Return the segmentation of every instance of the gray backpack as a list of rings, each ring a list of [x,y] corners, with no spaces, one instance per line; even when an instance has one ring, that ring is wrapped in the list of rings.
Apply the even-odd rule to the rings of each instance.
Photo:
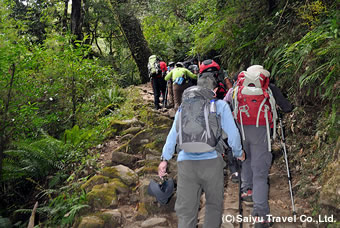
[[[221,135],[220,116],[216,112],[216,105],[213,91],[197,86],[192,86],[185,90],[182,97],[182,102],[178,112],[178,116],[176,124],[177,136],[177,144],[180,150],[191,153],[201,153],[213,151],[219,142]]]

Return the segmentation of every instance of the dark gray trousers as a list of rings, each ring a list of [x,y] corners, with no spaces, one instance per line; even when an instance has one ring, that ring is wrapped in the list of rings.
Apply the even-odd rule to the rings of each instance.
[[[200,204],[200,199],[202,191],[204,191],[206,199],[204,223],[203,228],[216,228],[220,227],[222,220],[223,205],[224,185],[224,177],[223,170],[225,163],[220,154],[218,158],[206,160],[187,160],[178,162],[177,200],[176,198],[175,210],[178,218],[178,228],[196,228],[198,220],[198,212]]]
[[[253,190],[253,199],[254,203],[252,216],[259,216],[263,217],[269,214],[268,193],[268,178],[269,170],[271,166],[272,156],[271,152],[268,151],[266,126],[261,126],[257,127],[253,125],[248,126],[244,126],[245,136],[245,140],[242,141],[244,149],[246,153],[246,160],[242,164],[242,170],[241,174],[242,182],[242,190],[245,191],[249,188]]]

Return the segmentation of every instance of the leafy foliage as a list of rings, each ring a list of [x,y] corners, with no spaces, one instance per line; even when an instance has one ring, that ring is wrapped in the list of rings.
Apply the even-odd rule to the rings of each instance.
[[[2,206],[11,205],[10,214],[18,205],[16,199],[27,185],[31,186],[28,196],[44,198],[45,203],[37,210],[49,220],[49,226],[70,226],[75,215],[86,208],[86,195],[75,188],[68,188],[71,182],[76,182],[82,169],[95,162],[96,156],[88,153],[88,149],[110,136],[110,120],[133,118],[132,110],[140,101],[130,97],[137,96],[128,86],[140,83],[138,72],[127,43],[117,20],[117,16],[106,0],[83,0],[83,25],[84,39],[73,42],[66,25],[70,24],[68,11],[65,15],[65,1],[38,0],[34,1],[0,1],[0,144],[0,159],[2,147],[7,149],[4,156],[1,187],[6,190],[0,198]],[[273,8],[268,7],[268,1],[172,0],[132,1],[136,15],[142,20],[143,32],[153,52],[167,61],[181,61],[191,56],[198,56],[201,60],[218,56],[222,67],[232,74],[244,69],[251,64],[263,64],[296,106],[323,104],[320,122],[316,124],[331,136],[329,142],[333,143],[338,135],[339,71],[339,30],[336,1],[277,1]],[[143,109],[142,118],[148,118],[148,111]],[[8,221],[0,216],[0,223]],[[320,168],[326,166],[327,160]],[[20,210],[27,213],[31,210]]]

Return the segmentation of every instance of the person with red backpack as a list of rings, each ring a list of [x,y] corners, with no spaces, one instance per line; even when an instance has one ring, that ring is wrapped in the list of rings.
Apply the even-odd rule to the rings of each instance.
[[[214,61],[215,60],[208,59],[206,60],[205,60],[200,64],[199,71],[200,72],[199,77],[203,76],[204,75],[210,75],[214,76],[217,82],[217,86],[215,89],[216,97],[219,99],[223,99],[227,92],[226,85],[225,87],[224,80],[224,73],[219,64]]]
[[[249,66],[246,71],[242,71],[238,76],[235,88],[233,90],[232,105],[233,103],[233,113],[241,132],[242,140],[242,144],[246,154],[246,160],[242,162],[242,170],[241,174],[242,186],[242,192],[241,197],[243,201],[249,202],[253,202],[253,208],[252,215],[257,218],[255,225],[256,228],[262,228],[270,227],[270,223],[268,216],[270,212],[268,200],[268,180],[269,170],[271,166],[272,159],[271,148],[271,135],[276,136],[275,128],[277,115],[276,104],[285,112],[290,112],[292,107],[288,100],[286,100],[278,88],[269,82],[270,72],[259,65]]]
[[[162,93],[163,96],[163,100],[165,99],[166,85],[166,83],[164,79],[164,74],[166,73],[167,69],[166,63],[164,61],[160,61],[159,57],[155,55],[151,55],[149,58],[148,66],[149,78],[150,78],[154,94],[154,102],[155,108],[156,110],[160,109],[160,101],[159,99]]]

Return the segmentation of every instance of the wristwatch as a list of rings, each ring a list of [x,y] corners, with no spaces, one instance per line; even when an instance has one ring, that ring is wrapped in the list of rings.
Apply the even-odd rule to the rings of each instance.
[[[161,161],[167,161],[162,155],[160,158]]]

